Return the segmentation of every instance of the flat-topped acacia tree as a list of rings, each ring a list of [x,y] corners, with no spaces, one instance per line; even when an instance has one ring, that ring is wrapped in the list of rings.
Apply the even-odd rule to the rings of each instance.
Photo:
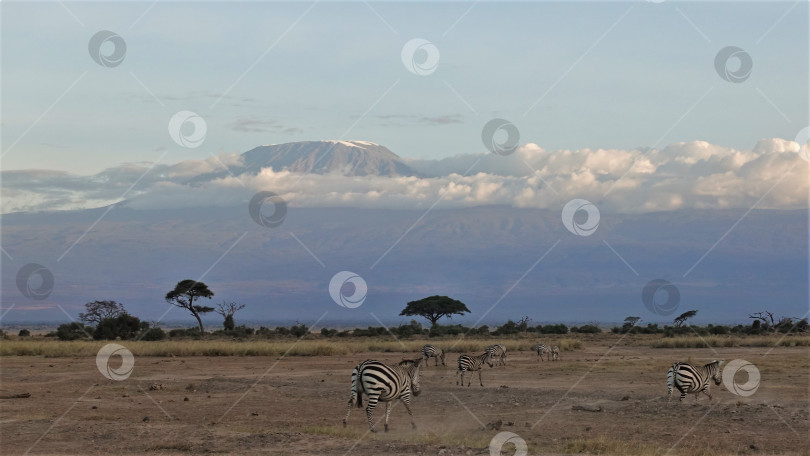
[[[208,313],[216,310],[212,307],[194,304],[194,301],[200,298],[206,298],[210,299],[215,295],[205,283],[189,279],[178,282],[172,291],[168,292],[165,298],[167,302],[190,312],[197,320],[200,330],[200,335],[204,334],[203,324],[201,320],[200,314]]]
[[[466,305],[460,301],[444,296],[434,295],[420,300],[408,302],[406,308],[401,311],[400,316],[420,316],[425,318],[430,321],[432,327],[435,327],[439,319],[446,316],[459,315],[470,312]]]

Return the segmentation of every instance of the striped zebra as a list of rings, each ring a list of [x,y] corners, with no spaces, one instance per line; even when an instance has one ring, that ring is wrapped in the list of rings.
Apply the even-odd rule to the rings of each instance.
[[[501,344],[496,344],[488,346],[485,350],[490,354],[492,359],[498,361],[499,365],[506,365],[506,349],[505,345]],[[494,366],[490,362],[490,367]]]
[[[441,360],[442,365],[446,366],[445,354],[442,349],[437,347],[433,345],[427,344],[422,347],[421,352],[425,362],[424,365],[427,366],[428,362],[431,357],[435,358],[435,366],[438,366],[439,360]]]
[[[548,354],[549,361],[550,359],[550,347],[544,344],[539,344],[533,347],[532,346],[532,350],[536,351],[540,361],[543,361],[543,354]]]
[[[459,385],[458,376],[460,372],[461,376],[461,381],[460,385],[463,386],[464,377],[466,372],[470,371],[470,378],[468,381],[468,387],[471,385],[472,371],[478,370],[479,382],[482,387],[484,386],[482,382],[481,373],[482,368],[485,361],[490,367],[494,366],[491,360],[492,356],[490,351],[485,351],[483,354],[478,356],[464,355],[459,356],[458,361],[458,369],[456,375],[456,384]]]
[[[694,393],[696,402],[698,398],[698,393],[702,392],[709,396],[710,402],[712,398],[710,391],[710,380],[713,380],[716,385],[720,385],[722,381],[721,372],[720,368],[724,361],[713,360],[712,362],[701,367],[697,367],[687,363],[674,363],[667,373],[668,401],[670,403],[673,387],[674,385],[680,392],[680,402],[684,399],[687,393]]]
[[[343,422],[345,428],[353,405],[362,408],[362,395],[366,394],[368,398],[366,413],[371,432],[375,432],[373,418],[373,411],[378,402],[385,402],[386,406],[385,415],[385,431],[388,432],[388,422],[390,411],[389,403],[398,400],[402,401],[410,415],[412,427],[416,428],[410,405],[411,392],[415,396],[420,395],[419,373],[422,357],[414,360],[404,360],[396,365],[391,366],[375,360],[366,360],[359,364],[352,373],[351,395],[348,403],[347,412]]]
[[[550,350],[551,360],[554,361],[558,361],[559,359],[559,347],[555,345],[553,345]]]

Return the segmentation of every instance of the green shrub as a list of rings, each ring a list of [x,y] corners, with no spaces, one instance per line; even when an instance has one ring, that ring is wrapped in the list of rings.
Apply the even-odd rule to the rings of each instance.
[[[75,340],[86,339],[89,333],[93,331],[93,327],[87,327],[83,324],[78,322],[73,322],[71,323],[63,324],[58,327],[56,333],[57,337],[61,340],[68,340],[66,341]]]
[[[571,327],[570,330],[573,333],[600,333],[603,331],[597,326],[592,324],[588,324],[580,327]]]
[[[106,318],[101,320],[93,333],[93,339],[98,340],[115,340],[119,338],[122,340],[134,339],[141,329],[141,324],[140,319],[125,313],[113,318]]]
[[[27,337],[31,335],[30,331],[27,329],[21,329],[18,334],[19,337]]]
[[[161,328],[156,326],[150,327],[149,323],[145,322],[141,324],[142,326],[140,336],[139,335],[140,340],[149,341],[157,341],[166,339],[167,335],[165,331]],[[145,328],[143,327],[145,323]]]

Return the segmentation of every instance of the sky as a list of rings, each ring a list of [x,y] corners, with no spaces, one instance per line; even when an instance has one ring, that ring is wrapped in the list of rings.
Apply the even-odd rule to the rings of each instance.
[[[468,264],[486,289],[515,290],[503,307],[532,305],[533,293],[560,286],[566,299],[588,303],[602,291],[591,286],[625,286],[611,302],[636,302],[642,281],[664,277],[676,281],[687,277],[670,273],[647,277],[640,263],[661,261],[678,274],[707,255],[701,274],[679,284],[708,306],[717,295],[759,306],[770,296],[779,296],[794,315],[801,315],[807,295],[806,248],[784,248],[786,242],[803,247],[808,193],[808,95],[808,4],[804,2],[244,2],[144,2],[3,2],[0,63],[3,239],[3,302],[18,305],[9,318],[20,318],[33,304],[18,291],[15,274],[26,261],[51,268],[59,284],[50,301],[36,308],[62,320],[57,303],[75,314],[87,300],[118,294],[103,287],[115,273],[133,281],[119,291],[152,315],[163,311],[162,293],[183,274],[196,277],[206,270],[219,286],[237,289],[241,279],[256,291],[249,301],[261,318],[260,301],[268,285],[286,301],[318,302],[332,308],[323,282],[355,239],[356,225],[339,230],[315,215],[335,207],[370,218],[368,255],[371,260],[390,247],[392,264],[376,280],[421,292],[468,290],[463,267],[441,289],[430,274],[395,280],[432,251],[431,243],[452,245],[454,231],[476,223],[456,222],[454,210],[468,210],[458,220],[508,208],[505,217],[521,221],[472,230],[472,238],[498,261]],[[269,169],[187,185],[190,179],[240,163],[240,154],[260,145],[326,139],[370,141],[390,149],[421,175],[409,177],[302,175]],[[622,220],[617,236],[587,244],[601,268],[583,262],[517,287],[524,263],[509,263],[526,249],[511,244],[501,252],[489,238],[532,239],[534,228],[573,245],[585,238],[562,227],[559,212],[576,198],[592,202],[603,214],[601,233]],[[290,204],[290,231],[258,234],[245,209],[253,193],[270,189]],[[146,242],[198,253],[200,261],[178,266],[136,254]],[[653,226],[658,215],[686,220],[652,241],[634,240],[634,216]],[[272,263],[288,275],[268,281],[263,254],[278,262],[289,247],[303,257],[303,269]],[[685,258],[673,264],[655,253],[675,246]],[[442,251],[447,261],[461,261],[468,244]],[[500,297],[472,293],[478,312]],[[237,251],[229,269],[211,260]],[[778,279],[762,274],[762,264],[777,265]],[[117,216],[109,205],[124,200],[129,211]],[[291,222],[299,208],[313,228]],[[200,228],[183,225],[181,213],[201,221]],[[208,214],[238,214],[234,220],[205,219]],[[414,296],[399,291],[389,297],[396,304]],[[572,251],[549,257],[549,269]],[[430,222],[446,237],[430,238]],[[538,223],[526,210],[553,221]],[[96,288],[110,295],[88,296]],[[367,270],[372,295],[375,277]],[[617,269],[628,277],[613,281]],[[321,269],[319,254],[330,265]]]
[[[438,159],[487,151],[481,139],[482,127],[493,118],[505,118],[519,130],[519,144],[535,144],[547,150],[662,148],[673,143],[698,140],[743,150],[753,148],[761,138],[793,139],[808,123],[807,3],[799,2],[741,3],[645,2],[436,3],[398,2],[58,2],[4,2],[2,20],[2,132],[3,170],[46,169],[88,175],[126,163],[152,162],[171,163],[245,151],[258,145],[321,139],[358,139],[382,144],[400,156],[416,159]],[[205,120],[205,140],[196,148],[178,146],[168,133],[169,120],[179,111],[191,111]],[[123,60],[104,67],[89,55],[90,38],[100,31],[111,31],[126,44]],[[738,82],[725,81],[714,64],[719,51],[734,45],[751,58],[752,69]],[[414,38],[430,43],[403,60],[403,48]],[[733,74],[743,62],[732,56],[724,67]],[[107,40],[95,55],[109,55],[115,46]]]

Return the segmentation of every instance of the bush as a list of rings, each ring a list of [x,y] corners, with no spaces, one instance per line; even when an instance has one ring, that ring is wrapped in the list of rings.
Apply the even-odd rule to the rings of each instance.
[[[580,327],[573,327],[569,329],[573,333],[591,333],[594,334],[603,332],[598,326],[592,324],[588,324]]]
[[[396,328],[392,329],[394,333],[401,338],[408,338],[414,335],[420,335],[424,333],[424,330],[421,324],[415,320],[411,320],[409,324],[405,325],[401,324]]]
[[[289,328],[290,334],[298,338],[302,337],[307,334],[309,333],[309,329],[306,325],[302,324],[299,324],[292,326]]]
[[[447,335],[455,335],[468,334],[466,333],[475,331],[476,330],[466,327],[465,327],[460,324],[454,325],[439,325],[433,326],[430,330],[429,337],[439,337]]]
[[[68,341],[73,340],[86,339],[89,333],[93,331],[93,327],[88,327],[81,323],[77,322],[74,322],[60,325],[57,329],[56,334],[59,339]]]
[[[553,324],[555,325],[549,324],[551,325],[546,325],[538,326],[539,332],[543,334],[568,334],[568,327],[564,324]]]
[[[18,334],[19,337],[27,337],[31,335],[30,331],[27,329],[21,329]]]
[[[100,321],[93,334],[93,339],[98,340],[115,340],[119,338],[122,340],[134,339],[141,329],[141,324],[140,319],[125,313],[113,318],[106,318]]]
[[[706,327],[710,333],[714,335],[720,335],[727,334],[731,332],[731,328],[727,326],[721,325],[713,326],[715,325],[710,324]]]
[[[163,340],[167,338],[167,333],[161,328],[156,326],[150,327],[150,324],[147,322],[141,322],[141,331],[139,336],[140,340],[149,341],[156,341]]]
[[[221,336],[225,336],[237,338],[246,338],[254,334],[254,329],[241,324],[240,326],[236,326],[231,329],[227,330],[222,330],[214,331],[213,335]]]
[[[336,335],[338,331],[335,329],[322,328],[321,331],[321,335],[325,337],[332,337]]]
[[[170,338],[181,337],[199,337],[200,332],[198,327],[188,328],[189,329],[178,328],[170,330],[168,334]]]
[[[496,330],[492,333],[495,335],[506,335],[517,334],[520,332],[519,325],[515,322],[509,319],[506,323],[496,328]]]

